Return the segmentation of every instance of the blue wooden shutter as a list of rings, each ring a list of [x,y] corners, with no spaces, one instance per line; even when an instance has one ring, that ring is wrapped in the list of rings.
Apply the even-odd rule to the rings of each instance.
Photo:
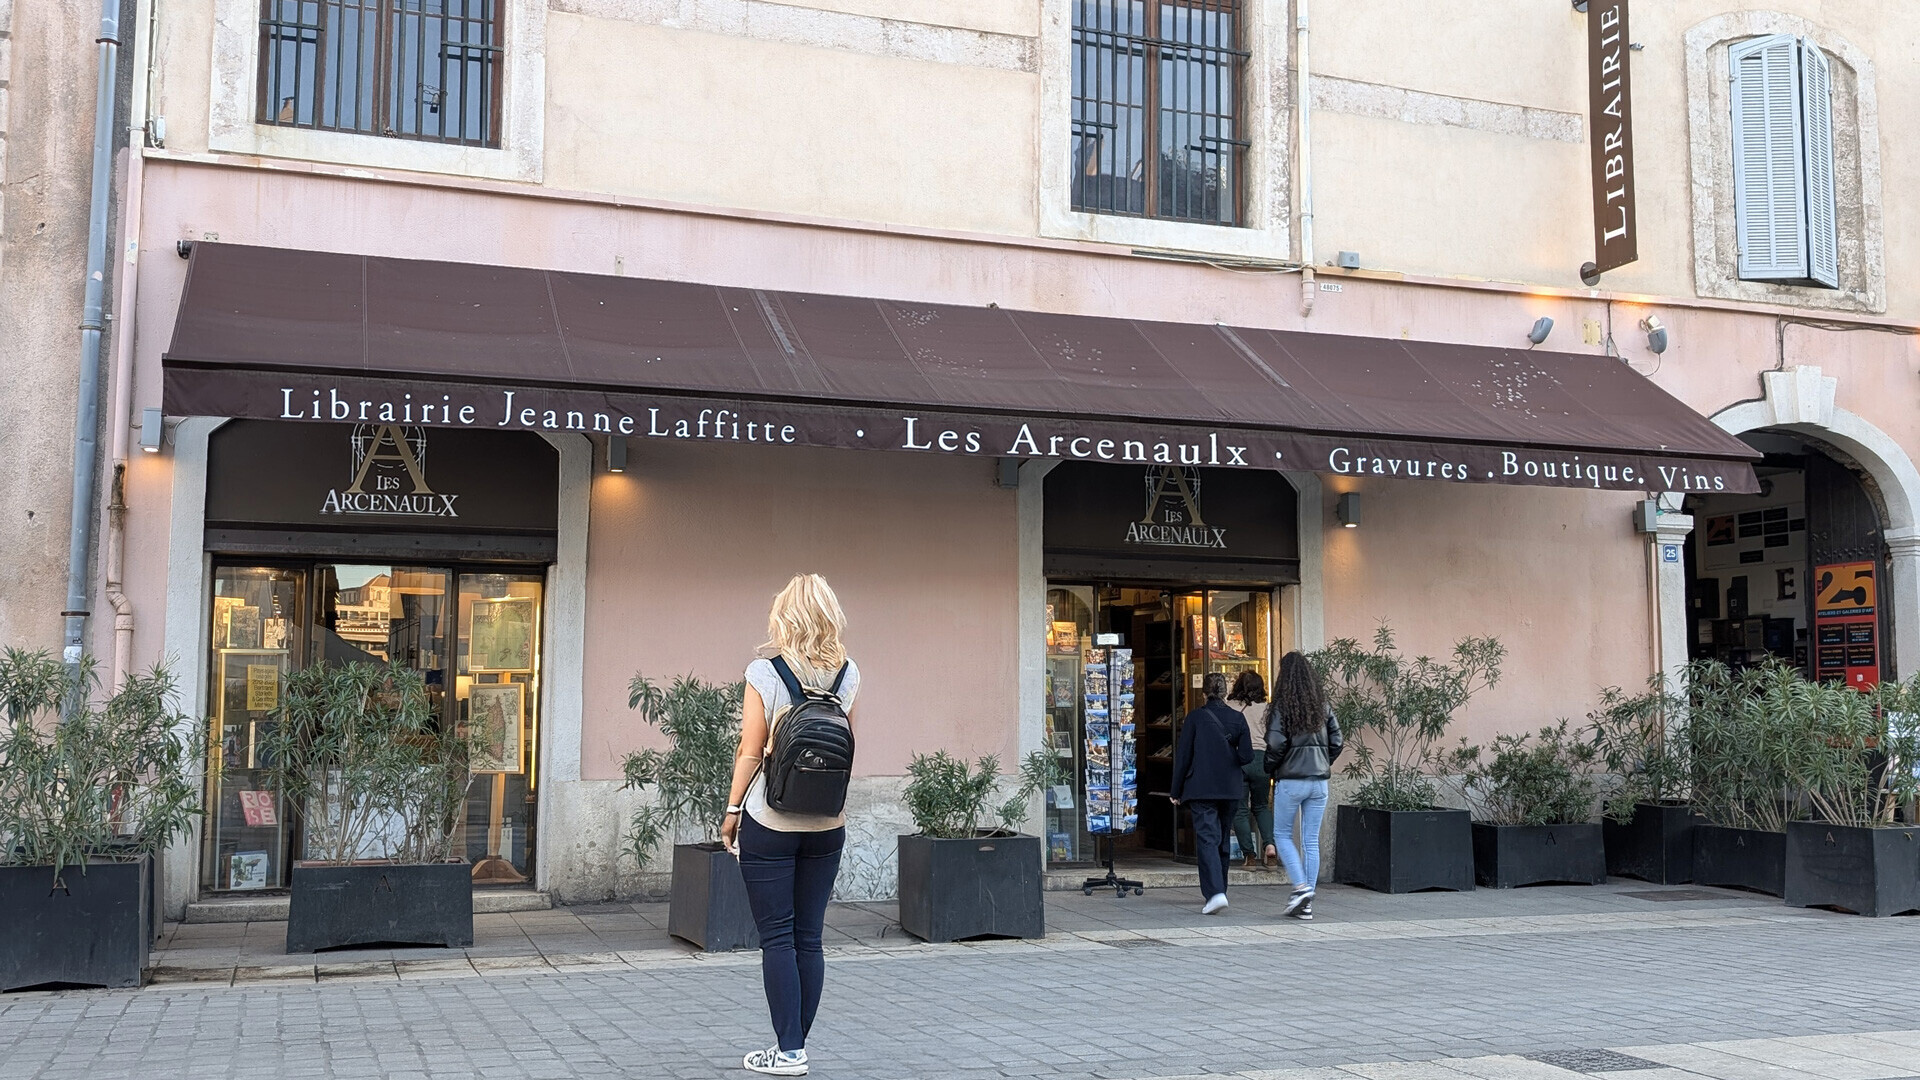
[[[1808,277],[1812,282],[1831,288],[1838,288],[1836,218],[1830,64],[1820,49],[1810,41],[1801,41],[1801,91],[1804,122],[1808,252]]]
[[[1793,35],[1774,35],[1733,44],[1730,51],[1735,213],[1738,248],[1738,277],[1751,280],[1805,280],[1809,275],[1804,148],[1799,69],[1799,43]]]

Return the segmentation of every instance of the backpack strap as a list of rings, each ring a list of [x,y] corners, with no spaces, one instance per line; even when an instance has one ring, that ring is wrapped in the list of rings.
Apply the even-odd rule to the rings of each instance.
[[[782,656],[777,654],[771,658],[771,663],[788,691],[790,698],[790,707],[796,708],[807,700],[808,695],[795,674]],[[838,681],[834,686],[837,692]]]
[[[828,692],[838,698],[841,689],[850,666],[850,661],[844,662]]]

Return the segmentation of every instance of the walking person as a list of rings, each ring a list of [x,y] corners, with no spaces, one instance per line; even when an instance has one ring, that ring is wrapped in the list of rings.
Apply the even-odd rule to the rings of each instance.
[[[1228,686],[1225,674],[1210,671],[1201,680],[1206,703],[1186,716],[1179,730],[1170,795],[1175,806],[1186,804],[1190,810],[1203,897],[1202,914],[1212,914],[1227,907],[1227,871],[1230,860],[1229,829],[1235,812],[1246,793],[1244,766],[1253,759],[1251,736],[1243,714],[1223,702]]]
[[[1319,675],[1305,655],[1294,650],[1281,659],[1274,697],[1267,710],[1265,765],[1273,780],[1273,818],[1277,833],[1277,850],[1293,888],[1283,914],[1302,920],[1312,920],[1312,907],[1320,864],[1320,832],[1327,804],[1331,768],[1344,746],[1338,723],[1325,698]],[[1299,850],[1295,850],[1294,835],[1296,813],[1299,818]]]
[[[1265,681],[1258,671],[1248,670],[1239,674],[1227,696],[1227,703],[1241,712],[1247,723],[1255,757],[1244,768],[1248,789],[1233,818],[1233,830],[1245,857],[1244,866],[1249,870],[1277,863],[1271,800],[1271,782],[1264,765],[1267,689]],[[1252,833],[1257,828],[1257,839]]]
[[[797,1076],[808,1074],[806,1040],[820,1003],[824,979],[823,924],[844,846],[844,777],[811,780],[804,794],[776,774],[773,802],[802,803],[827,812],[805,813],[775,808],[769,801],[769,772],[782,766],[781,726],[791,719],[788,741],[806,738],[818,723],[846,722],[860,687],[860,672],[841,644],[846,619],[832,588],[817,574],[796,575],[772,601],[767,643],[746,670],[742,730],[721,837],[738,856],[762,950],[762,976],[777,1045],[745,1055],[745,1069],[768,1075]],[[851,725],[845,724],[845,765],[851,765]]]

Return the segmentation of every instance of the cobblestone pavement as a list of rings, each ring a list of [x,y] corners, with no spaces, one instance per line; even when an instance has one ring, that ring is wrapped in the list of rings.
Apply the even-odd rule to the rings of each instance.
[[[815,1076],[840,1080],[965,1077],[1128,1078],[1245,1074],[1267,1080],[1483,1078],[1542,1080],[1586,1075],[1525,1056],[1614,1048],[1641,1062],[1597,1066],[1596,1076],[1645,1079],[1785,1080],[1920,1077],[1920,1008],[1920,920],[1872,920],[1784,907],[1775,901],[1725,891],[1615,886],[1385,897],[1354,890],[1324,888],[1311,925],[1275,919],[1284,890],[1238,890],[1226,917],[1200,918],[1189,890],[1152,890],[1140,898],[1051,893],[1046,940],[928,947],[901,937],[884,905],[839,906],[826,1000],[811,1041]],[[14,994],[0,999],[0,1077],[62,1077],[696,1077],[739,1076],[739,1053],[769,1041],[754,954],[702,956],[633,928],[664,915],[653,905],[610,905],[495,917],[473,951],[397,950],[286,958],[266,947],[284,924],[174,928],[157,970],[205,980],[158,982],[144,990]]]

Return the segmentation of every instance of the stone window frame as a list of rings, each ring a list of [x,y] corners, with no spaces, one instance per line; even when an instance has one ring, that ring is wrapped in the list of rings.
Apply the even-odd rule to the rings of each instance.
[[[1248,145],[1243,177],[1245,200],[1242,224],[1236,226],[1080,212],[1072,209],[1072,37],[1074,0],[1042,0],[1039,44],[1040,107],[1039,232],[1044,237],[1247,258],[1284,260],[1292,258],[1291,144],[1292,40],[1291,0],[1246,0],[1244,40],[1248,42],[1250,55],[1243,69],[1242,105]]]
[[[1865,52],[1840,35],[1801,17],[1767,11],[1747,11],[1721,14],[1690,27],[1684,37],[1690,150],[1695,290],[1702,297],[1872,314],[1884,313],[1887,308],[1881,204],[1881,163],[1874,62]],[[1729,47],[1742,40],[1774,34],[1788,34],[1812,40],[1825,53],[1833,68],[1835,171],[1840,273],[1839,289],[1739,279],[1734,203]]]
[[[261,0],[214,0],[208,146],[214,152],[536,183],[543,175],[546,86],[545,51],[547,0],[502,0],[504,61],[499,147],[464,146],[393,138],[382,135],[304,129],[257,123]]]

